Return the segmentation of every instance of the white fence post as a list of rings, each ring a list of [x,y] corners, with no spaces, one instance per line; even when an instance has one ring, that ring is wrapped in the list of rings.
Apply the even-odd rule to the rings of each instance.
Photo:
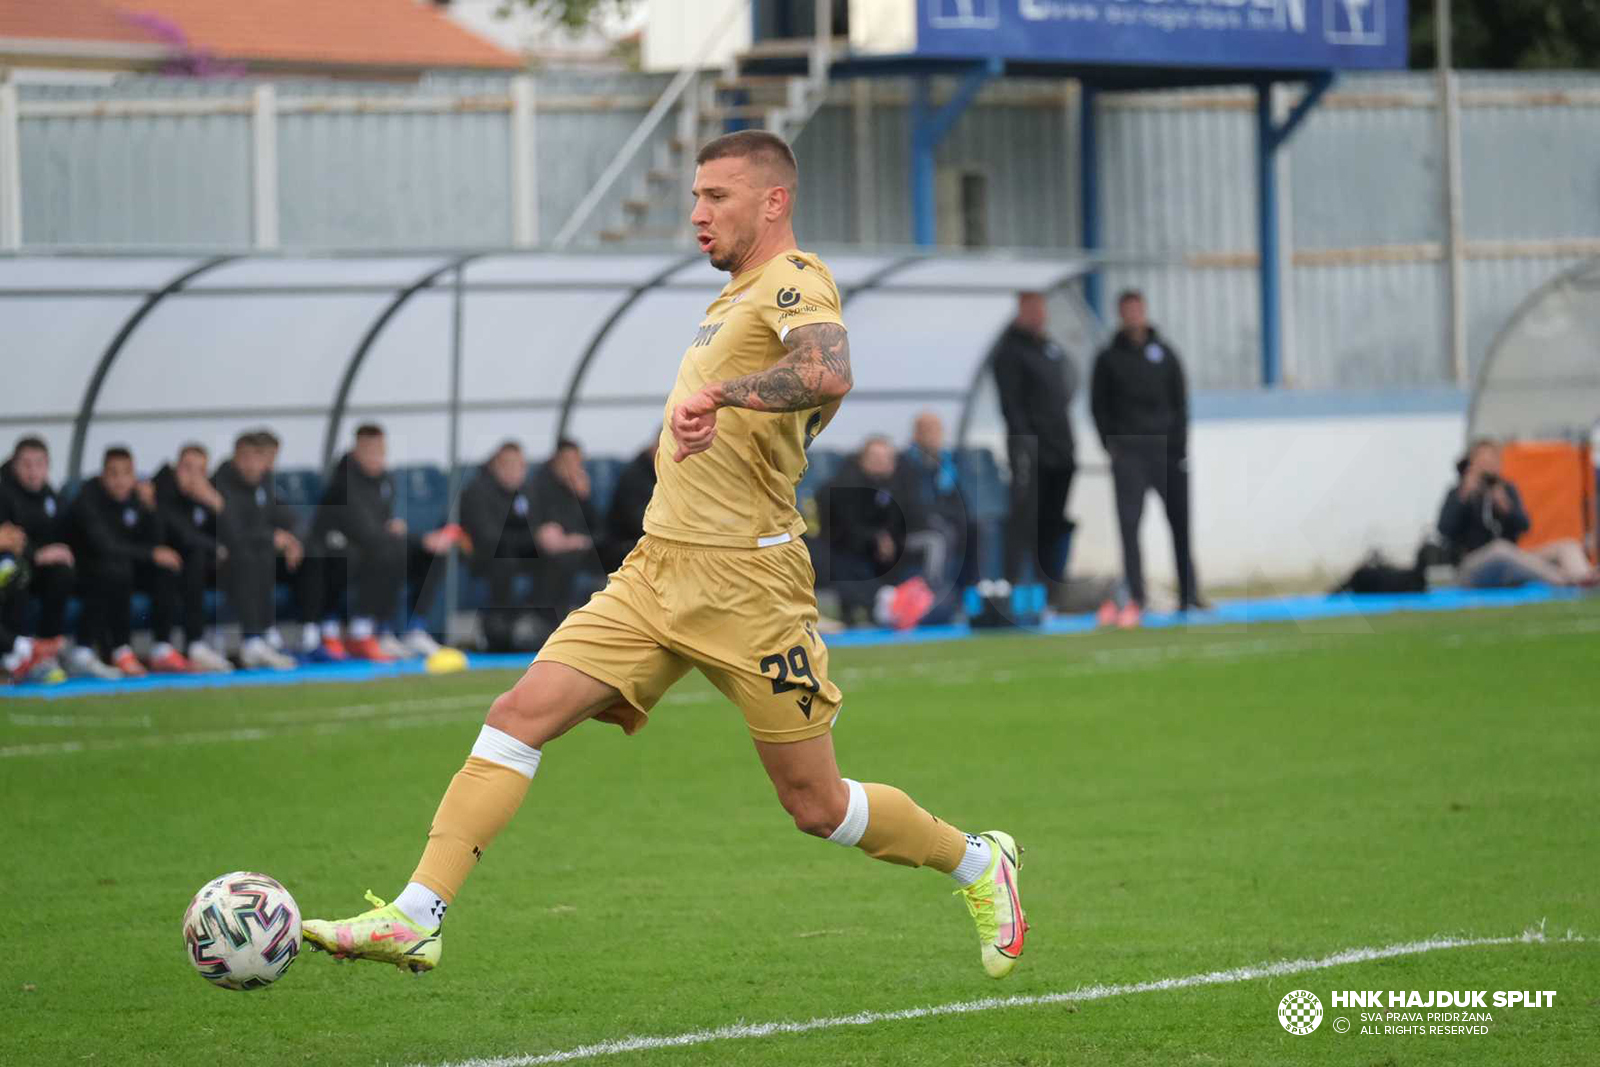
[[[15,250],[22,246],[22,236],[19,110],[18,89],[8,76],[0,73],[0,249]]]
[[[514,77],[511,84],[510,142],[511,170],[512,244],[516,247],[535,247],[539,240],[539,208],[536,136],[536,86],[532,77],[525,74]]]
[[[253,94],[252,125],[253,156],[252,161],[253,227],[254,246],[263,249],[276,249],[279,245],[279,202],[277,112],[275,87],[270,84],[262,84],[255,87]]]

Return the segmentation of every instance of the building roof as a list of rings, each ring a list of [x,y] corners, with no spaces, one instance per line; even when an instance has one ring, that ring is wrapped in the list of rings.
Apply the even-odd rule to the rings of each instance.
[[[339,70],[464,68],[514,69],[522,65],[521,57],[467,30],[426,0],[77,0],[8,0],[0,6],[0,43],[34,42],[26,51],[47,54],[43,42],[71,42],[70,54],[83,55],[85,45],[104,44],[106,56],[125,54],[130,45],[161,49],[174,59],[195,55],[260,69]]]

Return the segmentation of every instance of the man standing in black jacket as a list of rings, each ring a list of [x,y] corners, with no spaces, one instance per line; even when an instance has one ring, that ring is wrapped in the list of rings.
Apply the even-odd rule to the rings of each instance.
[[[155,641],[147,664],[151,670],[176,673],[188,670],[187,662],[168,641],[176,613],[182,557],[164,542],[163,523],[154,508],[154,492],[138,485],[131,453],[126,448],[112,447],[105,450],[101,475],[84,483],[69,510],[69,527],[77,560],[83,609],[79,624],[79,641],[67,664],[72,672],[103,678],[138,677],[148,673],[131,649],[131,600],[136,587],[149,594],[152,606],[152,631]]]
[[[1066,506],[1075,470],[1075,444],[1068,411],[1078,379],[1070,357],[1046,333],[1047,313],[1045,297],[1039,292],[1019,293],[1017,316],[998,338],[990,353],[1008,438],[1011,504],[1007,533],[1005,572],[1014,584],[1034,584],[1036,571],[1051,581],[1063,581],[1071,522],[1066,518]]]
[[[519,443],[509,440],[501,444],[461,494],[459,511],[461,523],[471,544],[469,563],[472,574],[488,582],[488,604],[481,621],[488,650],[503,653],[513,649],[513,635],[519,614],[528,609],[528,597],[517,597],[517,579],[521,576],[532,577],[538,556],[528,482],[528,464]]]
[[[8,462],[0,470],[0,510],[26,535],[26,544],[17,558],[30,570],[28,583],[5,600],[2,625],[17,636],[31,634],[43,644],[46,658],[61,652],[67,607],[75,582],[75,556],[68,542],[66,507],[49,482],[49,455],[43,439],[27,436],[18,441]],[[38,619],[36,627],[28,626],[29,605],[37,605]]]
[[[165,543],[177,551],[183,559],[181,578],[185,654],[192,669],[199,671],[230,672],[233,666],[205,641],[204,591],[215,584],[220,554],[217,533],[218,514],[224,503],[207,477],[208,454],[203,446],[192,442],[181,447],[176,463],[163,466],[152,479],[158,511],[163,522]]]
[[[1101,610],[1101,621],[1131,627],[1139,624],[1146,596],[1138,534],[1146,492],[1154,488],[1164,503],[1173,537],[1181,611],[1203,607],[1197,591],[1190,541],[1188,437],[1189,421],[1185,379],[1177,351],[1148,321],[1143,294],[1130,289],[1118,296],[1120,330],[1097,358],[1092,378],[1091,409],[1098,433],[1111,461],[1129,601],[1119,609],[1109,601]]]

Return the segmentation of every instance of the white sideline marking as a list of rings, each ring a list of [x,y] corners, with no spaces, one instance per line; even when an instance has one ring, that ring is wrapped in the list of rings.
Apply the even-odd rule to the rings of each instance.
[[[1291,975],[1369,961],[1434,952],[1447,949],[1556,941],[1584,941],[1583,937],[1570,931],[1562,938],[1546,938],[1542,923],[1515,936],[1475,938],[1441,937],[1377,947],[1351,948],[1316,959],[1286,960],[1130,984],[1098,984],[1063,993],[988,998],[886,1012],[866,1012],[794,1022],[740,1024],[661,1037],[634,1036],[547,1053],[453,1061],[436,1067],[534,1067],[632,1052],[694,1046],[719,1041],[738,1040],[949,1015],[961,1015],[1002,1009],[1075,1003],[1143,993],[1243,982],[1262,978]]]
[[[351,727],[364,727],[393,729],[439,725],[462,721],[465,710],[484,708],[484,696],[441,699],[437,702],[416,701],[420,705],[460,708],[453,712],[436,711],[394,715],[377,720],[340,714],[352,709],[366,709],[368,705],[353,705],[348,709],[323,709],[333,713],[333,718],[323,717],[282,727],[240,727],[116,739],[99,739],[32,743],[0,747],[0,759],[116,751],[137,748],[157,748],[199,744],[256,742],[267,738],[309,732],[319,735],[335,733]]]

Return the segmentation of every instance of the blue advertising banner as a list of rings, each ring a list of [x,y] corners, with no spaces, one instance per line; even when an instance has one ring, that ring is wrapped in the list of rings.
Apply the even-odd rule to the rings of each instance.
[[[918,56],[996,58],[1024,61],[1150,66],[1188,66],[1263,69],[1404,69],[1407,61],[1407,0],[917,0]]]

